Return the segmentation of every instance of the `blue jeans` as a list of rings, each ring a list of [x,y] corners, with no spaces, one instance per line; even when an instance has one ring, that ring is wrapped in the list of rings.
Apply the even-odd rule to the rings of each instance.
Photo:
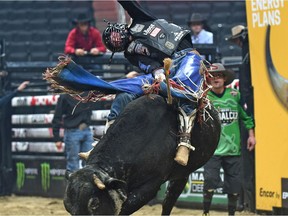
[[[199,74],[199,70],[201,65],[201,57],[191,52],[192,48],[189,48],[178,52],[173,55],[173,66],[170,71],[171,72],[170,77],[173,80],[177,82],[179,80],[186,85],[196,92],[198,91],[203,79],[202,75]],[[123,111],[127,104],[143,94],[141,90],[142,94],[137,91],[137,94],[127,93],[122,93],[118,94],[112,104],[110,112],[108,116],[108,121],[115,120],[119,114]],[[138,91],[143,82],[138,80],[141,79],[145,79],[146,76],[150,84],[154,81],[153,80],[150,73],[149,75],[143,75],[137,79],[127,79],[127,85],[121,79],[121,84],[125,86],[125,85],[129,87],[133,86],[133,87],[136,92],[136,88]],[[180,99],[179,105],[184,111],[188,116],[197,108],[197,104],[185,99]],[[134,87],[138,85],[138,88]]]
[[[124,109],[127,105],[129,103],[134,100],[138,97],[136,94],[128,93],[119,93],[114,100],[111,106],[111,109],[109,114],[107,118],[109,120],[107,121],[115,120]]]
[[[138,96],[134,94],[128,93],[119,93],[114,100],[111,106],[111,109],[109,114],[107,118],[109,120],[107,121],[115,120],[128,104],[129,103],[137,98]],[[189,115],[197,108],[197,104],[187,100],[183,99],[182,98],[179,102],[179,106],[183,109],[186,114]]]
[[[79,169],[79,158],[78,153],[81,152],[86,152],[92,149],[93,137],[92,132],[91,132],[89,127],[83,130],[77,129],[65,129],[64,132],[64,136],[65,150],[67,163],[66,165],[66,169],[73,172]]]

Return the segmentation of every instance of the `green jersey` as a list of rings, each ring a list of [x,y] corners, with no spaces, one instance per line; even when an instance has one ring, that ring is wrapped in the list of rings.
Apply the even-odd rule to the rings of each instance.
[[[240,133],[239,120],[241,119],[247,129],[255,128],[254,127],[253,119],[247,115],[245,111],[242,108],[240,104],[240,92],[234,89],[226,88],[222,94],[218,95],[211,91],[207,94],[210,100],[214,106],[219,112],[219,116],[221,123],[221,134],[217,149],[214,153],[214,155],[223,156],[236,156],[241,154]]]

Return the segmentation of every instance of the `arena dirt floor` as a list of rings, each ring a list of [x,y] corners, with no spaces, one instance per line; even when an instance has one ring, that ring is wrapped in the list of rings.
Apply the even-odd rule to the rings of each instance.
[[[16,196],[11,196],[7,197],[0,197],[0,215],[69,215],[64,208],[63,203],[61,199],[49,198],[36,197]],[[141,209],[132,215],[160,215],[161,211],[161,206],[160,204],[152,206],[145,206]],[[202,215],[202,211],[198,210],[187,209],[181,208],[174,208],[171,215],[193,215],[198,216]],[[211,216],[216,215],[227,215],[227,213],[219,211],[211,211],[210,214]],[[254,214],[247,212],[237,212],[236,215],[254,215]]]

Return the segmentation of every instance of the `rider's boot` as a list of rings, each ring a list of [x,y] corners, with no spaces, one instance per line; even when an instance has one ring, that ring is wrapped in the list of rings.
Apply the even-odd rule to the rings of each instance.
[[[78,156],[85,160],[87,160],[90,154],[93,149],[97,144],[99,140],[96,141],[92,143],[93,148],[87,152],[81,152],[77,155],[80,155]],[[109,127],[113,124],[115,120],[110,120],[109,122],[107,119],[104,132],[103,136],[104,135],[105,135]]]
[[[180,133],[180,141],[178,145],[176,155],[174,159],[176,162],[183,166],[187,165],[189,159],[189,155],[191,150],[195,151],[195,147],[191,145],[190,141],[192,128],[193,128],[194,122],[196,115],[196,109],[189,115],[187,115],[181,107],[179,107]]]
[[[112,124],[113,124],[115,120],[110,120],[109,122],[107,118],[104,132],[104,136],[107,132],[107,131]]]

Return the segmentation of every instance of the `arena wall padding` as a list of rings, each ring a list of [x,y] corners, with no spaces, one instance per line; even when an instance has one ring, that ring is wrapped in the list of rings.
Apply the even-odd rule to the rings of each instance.
[[[66,161],[64,156],[38,156],[26,155],[22,156],[18,155],[13,155],[13,167],[15,180],[13,192],[17,195],[37,196],[52,197],[56,197],[63,198],[64,193],[65,189],[65,181]]]
[[[201,168],[190,174],[187,182],[183,192],[181,194],[177,201],[179,205],[187,207],[187,206],[194,207],[202,207],[203,197],[204,175],[204,170],[205,169]],[[224,188],[220,187],[215,192],[213,197],[212,208],[219,208],[224,209],[227,205],[227,195],[222,193],[223,189]],[[166,188],[168,186],[168,182],[166,182],[166,183],[162,185],[161,189],[157,195],[157,199],[161,201],[163,200],[165,196]],[[224,180],[224,176],[223,169],[221,169],[220,172],[220,176],[222,181]]]

